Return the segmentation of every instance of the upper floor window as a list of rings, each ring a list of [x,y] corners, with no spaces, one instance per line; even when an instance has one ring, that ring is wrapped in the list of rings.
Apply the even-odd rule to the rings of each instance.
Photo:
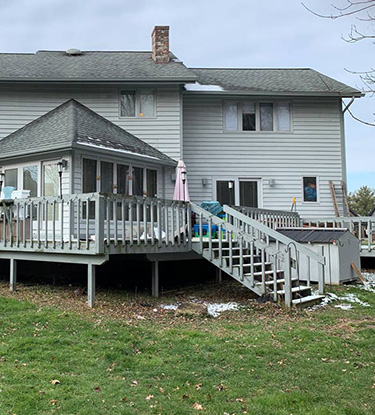
[[[123,117],[151,118],[155,117],[156,110],[155,109],[155,91],[151,89],[140,89],[138,90],[122,90],[120,94],[120,116]]]
[[[234,101],[224,101],[224,127],[225,131],[291,131],[291,106],[289,102],[278,102]]]

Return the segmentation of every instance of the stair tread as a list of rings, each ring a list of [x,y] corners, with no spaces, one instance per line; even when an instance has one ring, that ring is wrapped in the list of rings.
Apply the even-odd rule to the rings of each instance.
[[[292,287],[291,291],[294,292],[299,292],[309,290],[311,290],[311,287],[309,286],[300,286],[302,285],[296,287]],[[285,290],[278,290],[277,293],[280,294],[285,294]]]
[[[268,281],[266,281],[265,284],[267,285],[271,285],[275,282],[272,280]],[[285,279],[277,279],[276,282],[279,283],[284,283],[285,281]],[[259,282],[259,281],[254,284],[256,285],[262,285],[262,282]],[[297,277],[296,279],[293,279],[290,281],[295,282],[293,281],[298,281]]]
[[[262,265],[262,262],[257,262],[252,264],[255,266],[259,266]],[[245,267],[249,267],[252,265],[249,263],[244,263],[243,266]],[[266,262],[263,264],[268,265],[272,265],[272,262]],[[234,264],[233,267],[240,267],[240,264]]]
[[[312,301],[319,300],[323,299],[325,297],[324,295],[320,295],[312,294],[312,295],[304,297],[302,297],[298,299],[293,299],[292,302],[294,304],[300,304],[307,303]]]
[[[244,258],[251,258],[252,256],[251,254],[246,254],[241,256],[243,257]],[[232,255],[232,259],[233,258],[237,259],[240,258],[242,257],[239,255]],[[228,258],[229,260],[230,256],[229,255],[225,255],[225,256],[222,257],[224,258]],[[253,255],[253,258],[254,257],[258,256],[257,255]]]
[[[263,272],[261,271],[257,272],[254,272],[253,276],[262,276]],[[266,270],[264,273],[267,275],[273,274],[274,270]],[[251,276],[251,273],[245,273],[244,276]],[[283,272],[283,270],[276,270],[276,274],[277,273]]]

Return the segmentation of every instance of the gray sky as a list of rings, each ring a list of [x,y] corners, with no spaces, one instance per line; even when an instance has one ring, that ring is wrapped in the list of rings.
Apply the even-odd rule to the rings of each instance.
[[[169,25],[171,29],[170,49],[188,66],[197,67],[311,67],[327,75],[353,86],[362,87],[360,80],[346,70],[362,71],[375,66],[368,58],[373,55],[374,44],[365,41],[350,45],[341,39],[350,29],[353,18],[335,20],[321,19],[306,11],[299,0],[266,0],[262,2],[255,0],[179,0],[141,0],[137,2],[126,0],[92,0],[88,1],[70,0],[0,0],[0,52],[34,52],[38,50],[64,50],[75,47],[84,50],[151,50],[151,31],[155,25]],[[365,185],[375,188],[375,127],[366,127],[346,117],[348,177],[349,191]],[[372,120],[375,110],[375,98],[366,97],[355,102],[351,108],[358,116]],[[329,3],[344,4],[346,0],[305,0],[306,5],[319,12],[328,13],[332,11]],[[368,23],[359,23],[363,29],[374,30]]]

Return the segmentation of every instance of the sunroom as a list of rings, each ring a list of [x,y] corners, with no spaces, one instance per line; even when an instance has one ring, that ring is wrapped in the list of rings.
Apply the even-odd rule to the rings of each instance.
[[[138,240],[142,237],[166,239],[166,222],[173,215],[183,215],[183,207],[176,209],[163,200],[168,196],[173,185],[171,178],[177,163],[171,158],[74,100],[70,100],[0,141],[0,168],[2,179],[2,200],[9,198],[14,207],[7,210],[13,217],[12,221],[2,214],[0,228],[0,244],[11,245],[15,242],[18,247],[33,250],[35,244],[44,250],[55,249],[57,244],[63,247],[67,245],[69,249],[94,246],[100,232],[100,239],[112,241],[123,231],[122,240]]]

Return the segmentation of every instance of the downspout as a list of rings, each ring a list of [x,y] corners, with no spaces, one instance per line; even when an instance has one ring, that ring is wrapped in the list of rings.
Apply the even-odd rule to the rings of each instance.
[[[355,97],[352,97],[348,104],[345,107],[342,111],[343,114],[348,110],[353,103],[355,99]]]

